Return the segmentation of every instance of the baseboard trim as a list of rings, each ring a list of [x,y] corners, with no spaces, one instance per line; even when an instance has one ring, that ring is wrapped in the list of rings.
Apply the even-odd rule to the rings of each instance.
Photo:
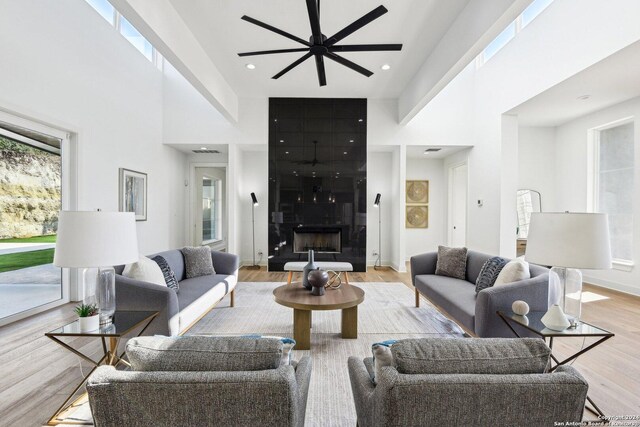
[[[596,278],[586,275],[582,277],[584,282],[594,286],[609,289],[636,296],[640,296],[640,288],[638,288],[617,282],[611,281],[604,279]]]

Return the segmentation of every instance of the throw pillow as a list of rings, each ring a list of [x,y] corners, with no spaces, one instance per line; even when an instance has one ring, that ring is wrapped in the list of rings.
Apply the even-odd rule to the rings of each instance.
[[[451,248],[443,246],[438,246],[438,254],[435,274],[438,275],[451,277],[464,280],[466,277],[467,247],[459,248]]]
[[[165,278],[159,266],[155,262],[143,255],[140,255],[139,260],[134,263],[126,265],[123,271],[123,276],[133,279],[164,286],[166,286]]]
[[[292,338],[276,336],[264,336],[256,334],[251,334],[242,336],[243,338],[264,339],[276,339],[282,342],[283,346],[282,357],[280,362],[280,366],[292,365],[293,357],[293,349],[296,345],[296,341]]]
[[[168,263],[164,257],[158,255],[150,259],[158,264],[163,274],[166,285],[177,293],[179,290],[179,283],[173,271]]]
[[[403,339],[391,347],[398,372],[405,374],[492,374],[497,375],[520,374],[536,374],[545,372],[550,359],[550,350],[543,340],[536,338],[522,338],[518,339],[504,338],[466,338],[462,339],[442,338]]]
[[[498,256],[492,257],[487,260],[482,267],[476,281],[476,294],[482,290],[493,286],[499,274],[507,263],[509,261]]]
[[[283,342],[276,339],[252,339],[237,337],[188,336],[176,337],[148,337],[131,338],[127,343],[126,352],[133,371],[252,371],[272,369],[276,369],[280,366],[283,350]]]
[[[516,258],[516,259],[509,261],[503,268],[496,279],[494,286],[500,286],[523,280],[530,278],[530,274],[529,265],[523,258]]]
[[[391,347],[397,340],[388,340],[383,342],[373,344],[372,347],[373,358],[374,368],[373,375],[371,379],[374,384],[377,384],[377,379],[380,375],[382,368],[388,366],[395,367],[395,365],[391,349]]]
[[[202,276],[215,274],[215,270],[212,262],[211,249],[207,246],[202,246],[200,247],[184,247],[181,251],[185,260],[185,264],[186,278],[193,278]]]

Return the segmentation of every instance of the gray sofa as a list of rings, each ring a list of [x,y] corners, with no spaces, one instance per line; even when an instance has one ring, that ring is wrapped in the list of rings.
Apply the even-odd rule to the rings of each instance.
[[[186,279],[185,274],[184,258],[181,251],[176,249],[158,253],[149,256],[161,255],[165,258],[179,281],[179,292],[177,293],[172,289],[154,284],[128,278],[122,275],[125,266],[116,266],[116,310],[131,311],[160,311],[159,315],[155,318],[144,334],[150,335],[176,335],[183,334],[225,296],[230,293],[230,306],[234,306],[234,290],[237,283],[237,274],[239,266],[239,257],[228,253],[216,251],[211,252],[213,264],[216,274],[208,276]]]
[[[223,426],[276,426],[303,427],[312,366],[310,357],[302,357],[297,364],[280,366],[283,348],[282,342],[277,339],[221,338],[187,336],[175,338],[144,337],[130,340],[127,345],[127,355],[132,366],[131,370],[123,371],[110,366],[101,366],[88,378],[87,389],[94,422],[97,427],[198,426],[216,425]],[[168,346],[162,344],[162,339],[169,342]]]
[[[531,278],[511,284],[484,289],[475,295],[475,282],[484,263],[493,256],[469,250],[467,255],[466,280],[435,275],[438,252],[431,252],[411,257],[411,275],[416,294],[416,307],[419,307],[419,294],[423,295],[439,308],[445,312],[470,333],[479,337],[514,337],[513,333],[495,313],[499,310],[511,310],[512,303],[517,300],[522,300],[528,303],[531,311],[546,311],[548,307],[548,268],[530,264]],[[523,335],[531,335],[525,330],[519,327],[518,332]]]
[[[555,422],[581,422],[589,385],[574,367],[563,364],[551,373],[545,371],[550,352],[542,340],[533,338],[521,339],[474,339],[428,338],[399,341],[391,347],[397,367],[388,366],[380,368],[375,385],[371,380],[374,370],[372,359],[349,358],[348,367],[358,420],[358,427],[463,426],[485,427],[510,426],[553,426]]]

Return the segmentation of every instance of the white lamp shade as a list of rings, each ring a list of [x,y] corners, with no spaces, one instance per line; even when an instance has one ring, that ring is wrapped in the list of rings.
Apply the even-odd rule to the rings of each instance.
[[[139,256],[137,240],[135,216],[133,212],[109,212],[95,211],[87,212],[61,211],[59,216],[56,246],[54,256],[54,264],[59,267],[87,268],[96,267],[105,267],[129,263],[137,261]]]
[[[561,267],[583,269],[611,269],[611,257],[608,218],[606,214],[596,213],[532,213],[526,248],[525,259],[529,262],[543,265]]]

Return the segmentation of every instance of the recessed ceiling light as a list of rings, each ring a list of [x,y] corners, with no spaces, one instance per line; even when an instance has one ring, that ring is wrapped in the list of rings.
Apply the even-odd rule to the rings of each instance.
[[[352,143],[355,141],[352,139],[348,141],[351,143]],[[362,121],[361,119],[360,121]]]
[[[382,70],[386,71],[390,69],[392,67],[388,64],[383,64],[381,67]]]
[[[349,153],[346,151],[344,151],[343,154],[346,155]]]
[[[586,94],[584,95],[578,96],[577,99],[580,100],[586,100],[590,98],[592,96],[588,94]]]
[[[207,147],[202,147],[199,149],[203,150],[207,150]]]
[[[254,70],[256,67],[255,65],[251,63],[247,63],[245,66],[246,68],[250,70]]]
[[[281,139],[279,142],[282,143],[285,141]]]
[[[358,122],[363,122],[363,119],[358,119]]]
[[[285,151],[285,154],[289,154],[289,151]]]

